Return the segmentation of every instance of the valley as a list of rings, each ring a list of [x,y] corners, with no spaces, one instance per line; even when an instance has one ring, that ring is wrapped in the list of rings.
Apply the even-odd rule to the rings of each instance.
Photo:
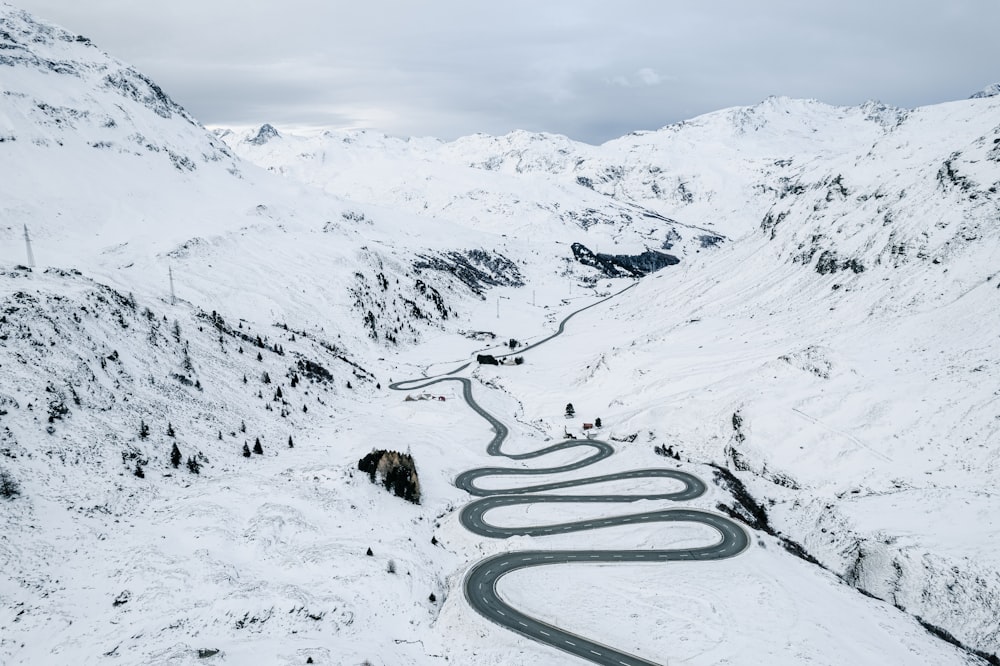
[[[999,494],[1000,454],[1000,99],[994,87],[970,98],[907,110],[872,101],[852,108],[778,96],[593,145],[546,132],[403,139],[368,130],[207,129],[142,73],[74,33],[0,2],[0,603],[0,664],[470,664],[1000,664]],[[364,456],[382,448],[410,455],[419,476],[419,503],[397,497],[358,467]]]

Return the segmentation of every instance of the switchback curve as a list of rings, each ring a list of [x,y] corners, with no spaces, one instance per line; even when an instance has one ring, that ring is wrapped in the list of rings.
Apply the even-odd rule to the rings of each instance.
[[[483,489],[476,485],[476,480],[490,476],[526,476],[557,474],[587,467],[613,455],[615,449],[605,441],[569,439],[528,453],[508,454],[500,450],[509,433],[506,425],[479,405],[473,398],[471,382],[468,378],[455,376],[471,364],[467,363],[445,375],[397,382],[390,385],[393,390],[414,390],[445,382],[457,382],[462,385],[463,397],[468,406],[492,426],[494,435],[487,447],[488,454],[518,460],[537,458],[558,451],[582,447],[593,449],[592,453],[575,462],[553,467],[532,469],[493,467],[478,468],[460,474],[455,481],[456,486],[479,498],[467,505],[460,514],[461,524],[472,532],[488,538],[505,538],[518,535],[545,536],[616,526],[654,522],[691,522],[706,525],[717,532],[721,538],[715,544],[696,548],[648,550],[540,550],[508,552],[493,556],[474,565],[465,578],[464,591],[469,604],[489,620],[532,639],[598,664],[613,666],[656,666],[655,662],[648,661],[563,630],[525,614],[506,603],[497,592],[497,581],[506,574],[528,567],[570,563],[633,563],[716,560],[736,556],[749,545],[749,536],[739,525],[722,515],[697,509],[678,508],[540,526],[502,527],[486,522],[485,514],[500,507],[533,503],[624,503],[642,500],[689,500],[701,496],[706,490],[705,484],[693,474],[671,469],[643,469],[558,482],[551,482],[505,489]],[[635,478],[668,478],[681,483],[682,489],[667,493],[631,495],[540,495],[532,493]],[[573,312],[561,321],[555,333],[517,352],[522,354],[562,334],[568,321],[577,314],[602,303],[636,285],[632,284],[613,295]]]

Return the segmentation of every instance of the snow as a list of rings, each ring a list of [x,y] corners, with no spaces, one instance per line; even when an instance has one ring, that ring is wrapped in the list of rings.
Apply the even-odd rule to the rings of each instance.
[[[572,319],[564,335],[526,354],[523,366],[468,367],[477,401],[511,427],[507,452],[536,451],[600,416],[616,456],[572,475],[482,479],[483,488],[679,465],[705,479],[711,489],[693,505],[715,511],[736,501],[713,481],[713,465],[731,470],[766,511],[775,532],[801,545],[821,566],[794,557],[772,536],[756,530],[751,551],[724,563],[536,568],[502,579],[503,597],[543,619],[662,663],[983,663],[919,626],[918,618],[986,655],[1000,652],[1000,561],[997,556],[998,364],[998,181],[1000,102],[995,95],[905,111],[873,102],[850,108],[778,97],[590,147],[550,134],[474,135],[450,143],[356,131],[300,136],[284,130],[210,133],[137,72],[74,35],[0,4],[0,93],[0,467],[20,482],[21,496],[0,503],[0,663],[304,663],[443,664],[580,663],[491,624],[471,611],[461,589],[466,570],[489,554],[521,548],[668,547],[715,538],[695,525],[617,527],[589,533],[490,541],[463,530],[456,515],[469,498],[451,484],[457,473],[480,466],[551,467],[580,457],[577,450],[514,463],[486,455],[490,427],[463,404],[457,384],[432,387],[448,400],[406,402],[389,382],[452,370],[484,350],[504,354],[510,337],[526,345],[550,335],[562,317],[626,286],[572,261],[572,242],[609,254],[661,249],[682,259],[619,296]],[[472,288],[447,271],[415,268],[415,257],[474,250],[499,253],[515,266],[525,285]],[[419,507],[394,498],[355,469],[372,448],[408,449],[416,460],[424,501]],[[647,503],[508,507],[489,514],[498,524],[544,524],[674,505]],[[631,480],[574,488],[569,493],[645,494],[673,489],[667,480]],[[186,457],[203,457],[200,475],[168,464],[174,440]],[[23,224],[29,228],[38,267],[24,270]],[[299,360],[328,369],[329,379],[307,378]],[[242,445],[258,436],[266,453],[243,458]],[[681,462],[655,454],[655,446],[672,446]],[[174,271],[177,300],[170,302],[167,269]],[[202,661],[198,649],[221,650]]]

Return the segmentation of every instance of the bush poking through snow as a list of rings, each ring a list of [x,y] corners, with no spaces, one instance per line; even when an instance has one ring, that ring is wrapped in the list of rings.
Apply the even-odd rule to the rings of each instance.
[[[416,504],[420,504],[420,490],[418,476],[412,456],[393,451],[379,450],[374,450],[358,461],[358,469],[368,474],[371,481],[376,483],[376,477],[380,478],[383,486],[397,496]]]
[[[251,452],[249,447],[245,441],[242,451],[243,456],[248,458],[251,457]]]
[[[172,448],[171,455],[171,464],[174,468],[178,467],[182,459],[182,455],[176,443],[174,443]]]

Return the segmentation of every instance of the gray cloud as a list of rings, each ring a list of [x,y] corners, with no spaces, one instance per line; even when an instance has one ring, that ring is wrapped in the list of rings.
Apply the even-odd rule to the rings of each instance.
[[[991,33],[1000,20],[1000,4],[993,0],[884,0],[879,2],[804,3],[798,0],[681,2],[565,0],[492,2],[443,0],[433,2],[293,0],[247,3],[228,0],[137,3],[132,0],[20,0],[17,5],[93,39],[100,47],[145,71],[204,123],[226,125],[271,122],[278,125],[370,126],[399,135],[432,135],[450,138],[478,131],[501,133],[517,128],[561,133],[595,143],[635,129],[651,129],[704,112],[759,101],[770,94],[811,97],[835,104],[855,104],[873,98],[904,107],[962,98],[1000,78],[1000,47]]]

